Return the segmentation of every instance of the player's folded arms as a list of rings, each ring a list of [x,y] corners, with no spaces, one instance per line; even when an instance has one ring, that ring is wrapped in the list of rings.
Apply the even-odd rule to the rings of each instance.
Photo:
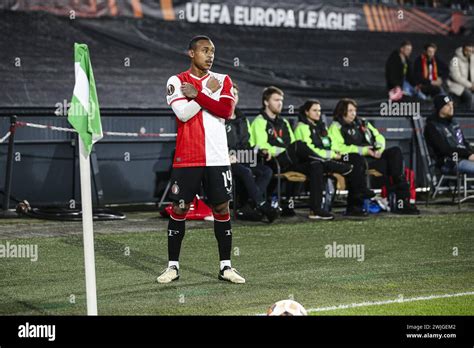
[[[195,100],[200,106],[208,111],[215,116],[226,119],[230,118],[233,114],[234,110],[234,101],[231,99],[223,96],[217,101],[211,98],[202,92],[198,92],[197,96],[196,96]]]

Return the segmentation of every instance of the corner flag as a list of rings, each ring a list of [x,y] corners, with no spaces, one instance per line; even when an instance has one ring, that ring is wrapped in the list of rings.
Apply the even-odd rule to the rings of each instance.
[[[86,284],[87,308],[87,315],[97,315],[97,306],[95,262],[92,207],[91,186],[91,176],[89,156],[94,143],[100,140],[103,136],[100,118],[100,113],[94,78],[87,45],[75,43],[75,85],[70,107],[68,111],[68,121],[75,128],[79,135],[79,155],[81,190],[81,197],[84,249]]]
[[[68,112],[68,121],[77,131],[85,146],[88,155],[90,154],[93,144],[98,141],[103,137],[98,100],[92,66],[90,61],[88,45],[75,43],[74,47],[75,51],[75,85],[71,102],[71,106]]]

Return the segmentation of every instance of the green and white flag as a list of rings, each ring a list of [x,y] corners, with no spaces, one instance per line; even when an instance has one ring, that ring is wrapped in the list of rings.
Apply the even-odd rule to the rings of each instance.
[[[89,54],[88,45],[75,43],[74,47],[75,51],[75,85],[70,107],[68,111],[68,121],[77,131],[83,141],[86,152],[85,155],[89,155],[92,149],[93,144],[100,140],[103,136],[100,115],[100,111],[93,72]]]

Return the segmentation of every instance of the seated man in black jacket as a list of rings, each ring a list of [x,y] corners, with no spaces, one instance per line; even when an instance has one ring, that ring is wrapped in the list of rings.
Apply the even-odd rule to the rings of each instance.
[[[433,149],[436,159],[437,165],[444,174],[451,174],[459,170],[460,173],[474,174],[474,151],[465,137],[458,123],[453,120],[454,112],[454,108],[452,98],[446,95],[439,95],[434,98],[434,114],[428,118],[424,133],[427,143]]]
[[[416,84],[413,74],[411,63],[409,57],[412,51],[412,44],[408,41],[403,41],[400,46],[399,49],[392,52],[386,62],[385,67],[385,75],[387,87],[389,94],[391,100],[399,101],[404,95],[412,97],[417,97],[425,101],[426,97]]]
[[[265,215],[270,223],[274,221],[278,216],[279,212],[276,208],[271,207],[271,205],[265,198],[267,188],[272,178],[273,173],[272,169],[264,164],[260,163],[259,158],[263,159],[262,154],[255,149],[250,130],[250,123],[241,110],[236,107],[233,115],[230,119],[226,120],[226,130],[232,173],[243,185],[247,194],[259,213]],[[236,106],[238,102],[238,87],[235,82],[233,88]],[[250,212],[248,215],[259,216],[254,212]]]

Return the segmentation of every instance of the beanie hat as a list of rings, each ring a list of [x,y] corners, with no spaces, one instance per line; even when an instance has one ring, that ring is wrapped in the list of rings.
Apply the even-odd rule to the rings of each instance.
[[[436,116],[437,115],[439,115],[439,111],[447,104],[452,101],[452,98],[450,96],[446,95],[438,95],[433,99],[435,111]]]

